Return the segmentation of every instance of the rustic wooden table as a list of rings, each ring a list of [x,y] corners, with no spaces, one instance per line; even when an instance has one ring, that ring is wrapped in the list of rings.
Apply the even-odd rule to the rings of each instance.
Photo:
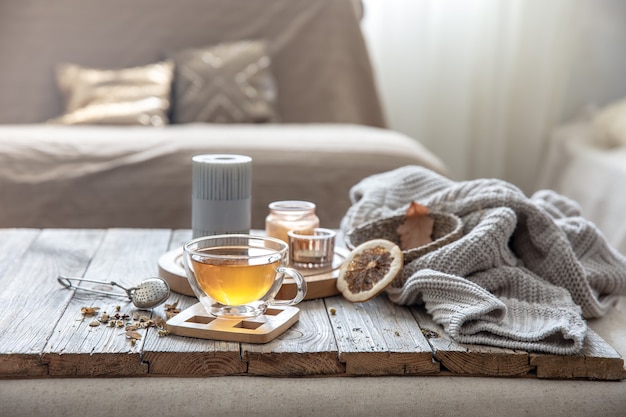
[[[192,236],[190,230],[135,229],[79,230],[75,229],[0,229],[0,378],[90,376],[203,376],[236,375],[289,376],[455,375],[527,377],[559,379],[589,379],[626,380],[623,358],[596,333],[591,330],[584,353],[574,356],[557,356],[453,343],[421,308],[398,307],[382,296],[363,304],[351,304],[339,295],[300,303],[300,320],[277,339],[265,344],[251,344],[197,339],[171,335],[162,336],[155,327],[136,330],[142,338],[131,341],[123,329],[103,324],[92,326],[92,322],[105,311],[110,316],[127,314],[130,322],[137,310],[128,299],[95,295],[63,288],[55,280],[60,274],[122,283],[131,286],[157,273],[157,261],[162,254],[178,247]],[[167,303],[184,309],[196,303],[195,298],[173,293]],[[165,308],[161,306],[149,311],[136,312],[150,318],[165,317]],[[82,307],[100,307],[98,316],[85,317],[81,312]]]

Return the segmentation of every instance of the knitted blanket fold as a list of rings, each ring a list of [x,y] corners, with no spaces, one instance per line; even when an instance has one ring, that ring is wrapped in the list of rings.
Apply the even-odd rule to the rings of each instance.
[[[603,316],[621,295],[626,295],[626,257],[615,250],[592,223],[581,217],[577,203],[552,191],[542,190],[527,198],[518,188],[504,181],[489,179],[455,182],[422,167],[408,166],[365,178],[350,190],[352,205],[342,220],[341,228],[344,233],[363,223],[404,213],[412,200],[426,206],[431,210],[456,214],[463,220],[463,233],[460,238],[406,264],[401,274],[385,291],[393,302],[404,305],[423,303],[426,309],[454,340],[463,343],[485,344],[500,347],[558,354],[575,354],[582,350],[587,331],[585,319]]]

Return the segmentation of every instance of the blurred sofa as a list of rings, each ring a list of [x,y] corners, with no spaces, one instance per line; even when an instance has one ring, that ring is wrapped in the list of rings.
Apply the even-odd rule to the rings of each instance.
[[[132,1],[34,0],[0,5],[0,133],[0,227],[190,227],[191,157],[203,153],[234,153],[252,156],[252,227],[262,228],[269,201],[299,198],[315,202],[323,226],[336,227],[349,205],[348,190],[363,177],[413,163],[445,173],[443,163],[414,139],[386,128],[365,43],[360,29],[361,3],[353,0],[256,0],[243,6],[230,0],[137,0]]]

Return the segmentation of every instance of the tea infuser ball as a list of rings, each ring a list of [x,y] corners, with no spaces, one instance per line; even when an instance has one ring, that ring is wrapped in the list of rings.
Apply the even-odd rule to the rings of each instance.
[[[134,287],[126,288],[119,284],[113,281],[101,281],[82,278],[68,277],[61,275],[56,279],[60,284],[69,289],[74,289],[104,295],[119,296],[124,294],[99,290],[91,288],[85,288],[74,285],[73,281],[80,282],[86,282],[104,284],[114,286],[122,289],[126,292],[126,296],[130,299],[134,306],[140,309],[147,309],[155,307],[165,302],[168,298],[170,294],[170,288],[167,282],[163,279],[159,277],[152,277],[144,280]]]

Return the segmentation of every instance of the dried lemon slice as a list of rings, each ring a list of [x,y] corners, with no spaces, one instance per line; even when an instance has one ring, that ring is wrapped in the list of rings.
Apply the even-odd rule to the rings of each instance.
[[[341,268],[337,280],[337,288],[345,298],[352,302],[361,302],[366,301],[374,297],[386,288],[401,271],[403,264],[403,253],[397,245],[390,241],[382,239],[375,239],[363,243],[357,247],[348,255]]]

